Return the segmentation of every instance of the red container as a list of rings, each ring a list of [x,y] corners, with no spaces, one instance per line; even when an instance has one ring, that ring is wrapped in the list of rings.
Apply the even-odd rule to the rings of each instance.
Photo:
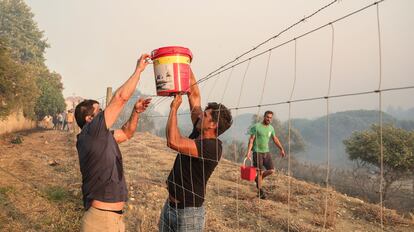
[[[177,94],[181,94],[185,93],[189,91],[190,83],[190,74],[191,76],[190,64],[192,60],[192,55],[191,51],[187,48],[175,46],[171,46],[169,47],[164,47],[153,50],[151,54],[151,58],[153,62],[156,86],[157,94],[159,96],[169,96]]]
[[[256,168],[253,166],[246,166],[246,162],[247,156],[244,160],[243,164],[240,168],[241,174],[241,179],[247,180],[249,181],[253,181],[255,179],[256,175]],[[252,162],[251,159],[250,161]]]

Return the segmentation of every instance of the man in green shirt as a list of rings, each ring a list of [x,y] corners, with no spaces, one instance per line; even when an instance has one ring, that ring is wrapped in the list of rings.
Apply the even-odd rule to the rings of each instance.
[[[280,150],[280,155],[284,158],[285,154],[284,150],[278,138],[276,137],[274,129],[271,124],[273,115],[273,111],[266,111],[262,122],[254,124],[250,129],[249,133],[250,135],[248,146],[247,155],[246,155],[248,159],[251,159],[251,151],[253,151],[253,162],[254,166],[258,169],[258,172],[255,180],[258,191],[258,195],[261,199],[265,199],[266,196],[262,188],[262,180],[266,177],[274,173],[274,165],[271,156],[269,152],[269,140],[271,137],[275,144]]]

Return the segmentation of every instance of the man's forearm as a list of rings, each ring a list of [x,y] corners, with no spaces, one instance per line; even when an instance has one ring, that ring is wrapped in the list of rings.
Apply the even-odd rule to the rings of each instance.
[[[201,97],[198,85],[196,82],[195,77],[192,71],[191,70],[190,81],[190,90],[188,94],[187,94],[189,102],[190,107],[191,117],[193,124],[194,124],[199,116],[202,112],[201,105]]]
[[[140,77],[141,71],[136,70],[134,73],[123,85],[116,90],[115,95],[116,96],[123,100],[127,101],[132,95],[133,94],[140,79]]]
[[[253,146],[253,143],[250,138],[249,140],[247,152],[247,156],[251,151]]]
[[[284,149],[278,138],[276,138],[278,137],[274,138],[274,142],[276,146],[281,150],[279,151],[284,151]]]
[[[190,79],[190,92],[188,93],[188,97],[190,106],[190,110],[193,110],[193,108],[201,105],[201,98],[199,88],[197,83],[196,82],[195,77],[192,71],[191,70]]]
[[[125,134],[129,139],[132,138],[132,137],[136,130],[138,124],[139,118],[139,113],[136,112],[134,108],[129,119],[122,127],[122,131],[123,130]]]
[[[197,85],[193,85],[191,88],[191,92],[188,95],[189,102],[190,106],[190,110],[192,111],[197,110],[194,108],[198,108],[201,107],[201,99],[199,89]]]
[[[176,145],[176,142],[181,135],[180,134],[177,124],[177,109],[171,109],[168,120],[167,125],[166,132],[167,142],[169,146],[172,145]]]

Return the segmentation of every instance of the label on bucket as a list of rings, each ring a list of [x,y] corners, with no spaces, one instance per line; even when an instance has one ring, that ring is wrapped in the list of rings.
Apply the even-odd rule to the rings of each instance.
[[[175,87],[175,80],[174,75],[179,75],[176,78],[180,79],[180,71],[175,69],[180,69],[180,65],[184,64],[185,65],[190,65],[190,58],[183,56],[164,56],[153,60],[154,66],[154,71],[155,75],[156,85],[157,92],[172,90],[176,90],[181,89],[181,86]],[[182,82],[178,81],[178,85]]]
[[[174,76],[173,78],[174,71],[173,64],[160,64],[156,66],[154,66],[154,69],[156,77],[156,87],[157,91],[161,91],[166,90],[175,89],[174,80]]]

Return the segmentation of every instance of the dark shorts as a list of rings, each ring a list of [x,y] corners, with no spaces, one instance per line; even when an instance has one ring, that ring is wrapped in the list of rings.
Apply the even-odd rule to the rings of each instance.
[[[264,168],[267,170],[274,169],[274,165],[272,160],[271,155],[269,152],[263,153],[259,153],[253,152],[253,165],[260,170],[264,170]]]

